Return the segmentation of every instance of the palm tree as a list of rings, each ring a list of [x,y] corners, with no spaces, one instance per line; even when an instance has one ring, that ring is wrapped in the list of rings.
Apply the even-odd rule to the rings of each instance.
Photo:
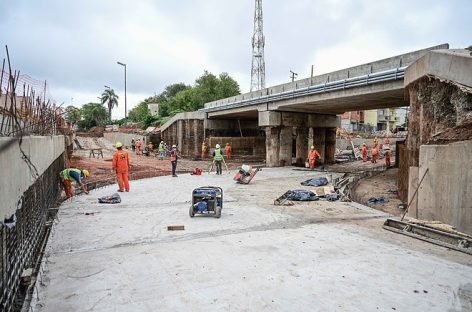
[[[105,89],[100,98],[101,98],[101,103],[104,104],[106,103],[108,107],[108,114],[111,121],[111,110],[116,106],[117,108],[118,104],[118,95],[116,95],[113,89],[109,88],[108,88],[106,89]]]

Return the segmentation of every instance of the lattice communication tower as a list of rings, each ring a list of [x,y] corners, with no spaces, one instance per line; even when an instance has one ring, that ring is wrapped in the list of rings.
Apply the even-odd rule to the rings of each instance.
[[[264,54],[265,38],[263,34],[263,21],[262,0],[255,0],[254,27],[254,31],[252,39],[252,58],[251,81],[251,91],[259,90],[265,88],[265,67]]]

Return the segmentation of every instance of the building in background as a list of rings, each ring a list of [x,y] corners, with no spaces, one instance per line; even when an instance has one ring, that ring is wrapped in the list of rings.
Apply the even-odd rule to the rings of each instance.
[[[389,108],[385,109],[381,109],[377,110],[377,131],[388,130],[393,131],[393,130],[396,126],[396,109],[394,108]]]
[[[397,127],[403,127],[407,124],[408,107],[404,107],[400,108],[390,108],[374,110],[358,111],[346,112],[339,116],[341,120],[341,128],[351,132],[359,131],[364,132],[370,132],[388,130],[392,131]]]
[[[148,103],[148,108],[151,115],[153,116],[157,116],[159,112],[159,104],[157,103],[150,103],[149,105]]]
[[[362,126],[364,122],[364,111],[354,111],[350,112],[345,112],[344,114],[340,115],[341,121],[341,128],[342,128],[350,132],[356,131],[360,131],[362,130]]]

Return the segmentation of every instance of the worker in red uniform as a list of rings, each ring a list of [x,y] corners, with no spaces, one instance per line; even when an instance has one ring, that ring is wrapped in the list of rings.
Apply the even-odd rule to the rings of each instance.
[[[140,139],[138,138],[135,143],[135,147],[136,155],[140,155],[141,153],[141,149],[142,143]]]
[[[366,143],[363,143],[361,151],[362,155],[363,162],[366,162],[367,158],[367,154],[368,152],[367,148]]]
[[[386,167],[389,168],[391,166],[390,153],[390,147],[387,145],[385,145],[384,150],[384,154],[386,163]]]
[[[74,168],[69,168],[62,170],[59,174],[60,179],[63,186],[66,194],[66,198],[70,198],[70,197],[74,196],[74,192],[72,188],[72,180],[76,181],[77,185],[79,185],[83,192],[87,194],[88,194],[88,192],[86,186],[82,181],[83,178],[87,178],[89,175],[89,171],[84,169],[85,170],[82,170]]]
[[[113,157],[112,164],[113,171],[116,173],[119,187],[119,192],[123,192],[125,189],[128,193],[130,189],[128,177],[128,172],[130,167],[129,160],[129,156],[127,151],[123,149],[123,143],[117,142],[115,146],[117,149]]]
[[[374,145],[374,147],[372,149],[372,163],[377,163],[378,151],[378,149],[376,145]]]
[[[225,154],[228,160],[231,160],[231,156],[232,150],[231,145],[228,143],[226,143],[225,150]]]
[[[312,145],[308,155],[309,167],[309,168],[313,170],[315,167],[315,162],[318,157],[320,157],[320,155],[318,151],[317,151],[313,145]]]
[[[378,144],[378,140],[376,136],[373,141],[373,148],[377,148]]]

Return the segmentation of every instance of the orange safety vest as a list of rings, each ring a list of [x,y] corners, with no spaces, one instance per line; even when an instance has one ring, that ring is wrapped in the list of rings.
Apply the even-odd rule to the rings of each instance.
[[[177,152],[176,150],[172,150],[171,153],[171,162],[177,161]]]
[[[125,150],[119,150],[117,151],[116,151],[113,157],[112,164],[113,170],[114,170],[118,173],[124,173],[128,172],[129,168],[129,159],[128,152]]]

